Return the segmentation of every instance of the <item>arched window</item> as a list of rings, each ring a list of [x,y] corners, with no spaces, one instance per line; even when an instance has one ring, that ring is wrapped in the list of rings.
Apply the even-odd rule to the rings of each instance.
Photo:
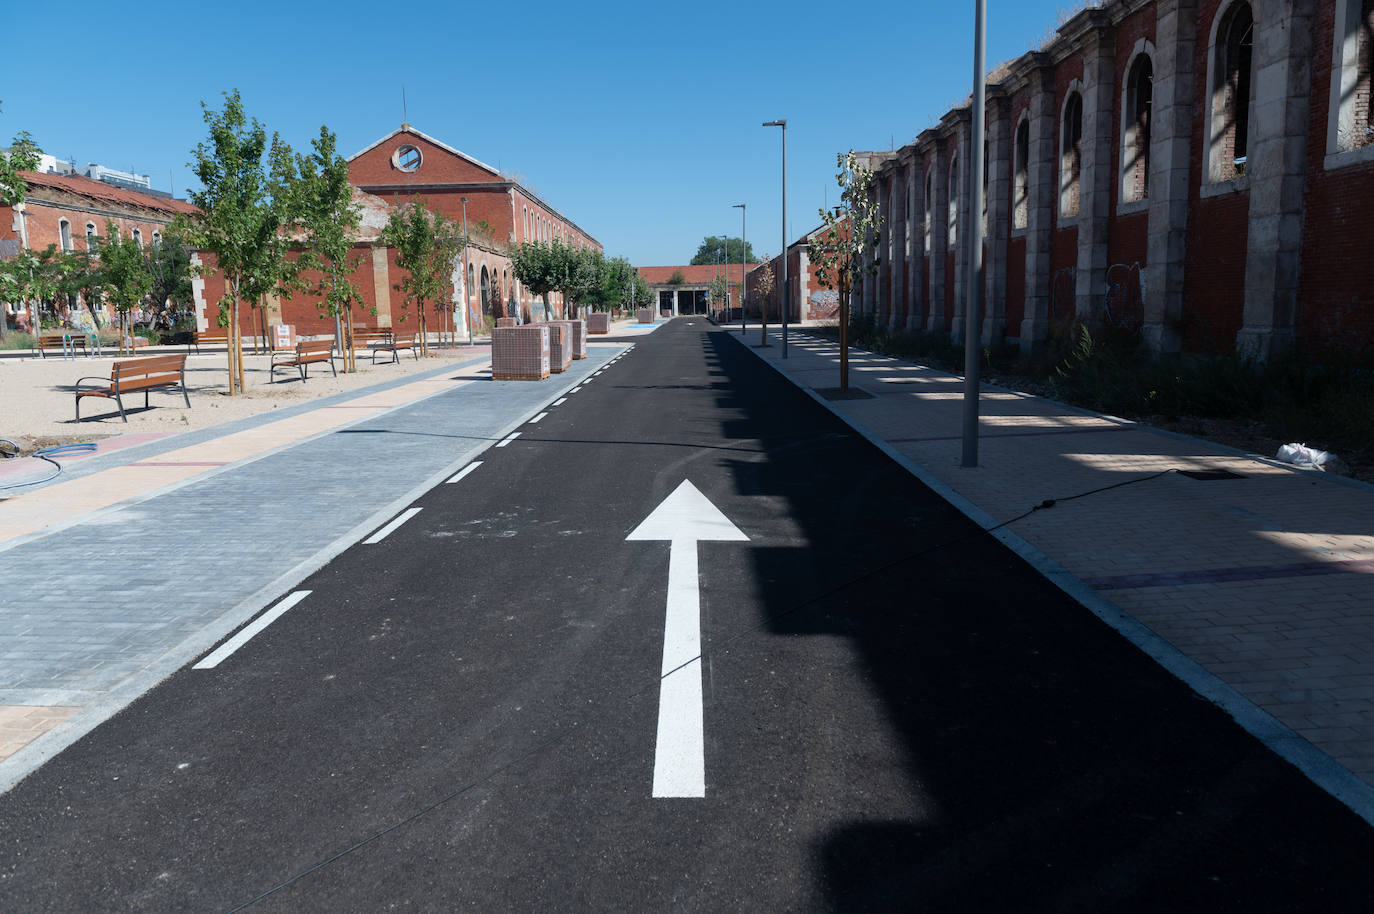
[[[1124,93],[1122,139],[1122,174],[1121,201],[1127,202],[1147,199],[1148,194],[1153,70],[1151,58],[1148,53],[1139,53],[1128,68]]]
[[[480,290],[481,302],[481,313],[487,316],[491,316],[491,293],[488,270],[484,264],[480,272],[481,284]]]
[[[72,251],[72,242],[71,227],[69,221],[65,219],[60,219],[59,226],[60,246],[62,251]]]
[[[87,223],[85,229],[87,248],[88,252],[97,252],[99,243],[95,225],[92,223]]]
[[[933,175],[933,171],[928,169],[925,184],[925,194],[923,214],[923,238],[924,252],[927,256],[931,253],[932,237]]]
[[[959,163],[957,154],[952,157],[948,176],[947,191],[947,248],[951,248],[956,245],[959,199]]]
[[[1246,171],[1251,99],[1254,20],[1250,4],[1241,0],[1230,5],[1217,21],[1209,65],[1211,72],[1209,151],[1209,173],[1211,181],[1224,181],[1244,175]]]
[[[1029,133],[1030,125],[1028,117],[1023,116],[1017,127],[1014,147],[1013,206],[1013,229],[1026,229],[1028,225],[1029,201],[1029,180],[1028,176],[1029,156]]]
[[[141,249],[143,242],[141,230],[137,228],[132,230],[132,238],[135,244]]]
[[[1371,64],[1374,59],[1374,0],[1336,0],[1330,111],[1328,129],[1328,155],[1374,145],[1374,120],[1371,116]]]
[[[467,268],[467,273],[466,296],[470,300],[475,290],[474,283],[474,269],[472,264],[469,264]]]
[[[904,255],[907,260],[911,259],[914,254],[914,237],[916,212],[915,203],[915,181],[910,179],[914,176],[914,169],[908,172],[910,176],[907,181],[906,192],[905,224],[904,239],[905,248]]]
[[[1061,125],[1060,186],[1060,216],[1075,217],[1079,214],[1081,169],[1082,163],[1082,96],[1075,90],[1066,97]]]
[[[162,239],[160,231],[154,231],[152,237],[152,243],[154,247],[159,247]]]

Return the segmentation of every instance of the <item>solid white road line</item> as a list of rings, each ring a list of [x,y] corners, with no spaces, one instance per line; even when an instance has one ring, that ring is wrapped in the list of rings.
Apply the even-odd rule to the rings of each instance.
[[[400,526],[420,512],[422,508],[414,507],[407,510],[379,530],[370,537],[362,541],[363,544],[374,544],[378,543]]]
[[[528,421],[531,425],[539,422],[548,415],[547,411],[540,413]]]
[[[482,464],[482,461],[474,461],[466,466],[458,473],[445,481],[450,484],[456,483],[472,472]]]
[[[495,445],[496,448],[502,448],[508,445],[516,438],[520,436],[521,432],[514,432]]]
[[[704,797],[704,727],[700,633],[700,617],[697,544],[691,540],[673,540],[671,544],[664,647],[652,797]]]
[[[310,594],[311,590],[300,590],[292,593],[237,633],[233,638],[226,642],[200,662],[194,665],[192,669],[213,669],[283,614]]]

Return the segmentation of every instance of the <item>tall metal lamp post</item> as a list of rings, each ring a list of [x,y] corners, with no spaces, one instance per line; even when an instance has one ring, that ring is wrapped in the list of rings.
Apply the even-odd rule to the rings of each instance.
[[[978,318],[981,306],[981,278],[983,262],[983,226],[981,216],[983,204],[985,76],[986,0],[975,0],[974,86],[971,111],[972,129],[970,149],[971,169],[967,169],[971,183],[971,205],[967,220],[973,229],[967,233],[969,248],[967,264],[965,319],[965,372],[961,468],[977,467],[979,410],[979,338]]]
[[[777,126],[782,128],[782,207],[781,288],[780,299],[782,306],[782,356],[785,360],[788,356],[789,290],[787,271],[787,233],[786,210],[786,119],[780,119],[763,123],[762,127]]]
[[[746,208],[747,204],[742,203],[731,206],[734,208],[740,208],[742,219],[742,275],[740,305],[741,309],[741,333],[745,333],[745,307],[747,300],[747,254],[748,250],[747,241],[747,212]]]

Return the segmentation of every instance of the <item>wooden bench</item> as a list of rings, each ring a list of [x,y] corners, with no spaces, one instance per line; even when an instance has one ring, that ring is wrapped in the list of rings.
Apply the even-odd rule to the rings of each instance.
[[[270,383],[275,382],[275,371],[277,367],[297,367],[302,381],[306,380],[308,373],[308,365],[319,362],[328,362],[335,377],[337,377],[337,369],[334,363],[334,342],[332,338],[314,340],[302,340],[297,343],[294,351],[279,351],[271,354]],[[278,361],[279,357],[285,357],[285,361]]]
[[[228,328],[215,327],[204,331],[192,331],[192,338],[188,348],[188,354],[193,345],[199,354],[199,346],[203,343],[207,344],[228,345]]]
[[[390,328],[382,327],[355,327],[352,331],[353,348],[371,348],[373,344],[384,343],[390,339],[391,333]]]
[[[80,378],[75,385],[76,421],[80,422],[80,402],[83,397],[102,397],[115,399],[121,419],[128,422],[122,402],[122,395],[141,391],[145,393],[145,409],[149,407],[148,393],[156,389],[180,389],[188,409],[190,405],[184,382],[185,353],[120,360],[113,363],[111,376],[107,378],[93,376]],[[99,380],[107,382],[105,386],[81,389],[82,383],[88,380]]]
[[[406,350],[411,351],[416,361],[418,361],[418,351],[416,347],[416,333],[412,333],[407,337],[398,336],[391,331],[387,331],[387,338],[383,341],[369,347],[372,353],[372,360],[375,365],[377,353],[386,352],[392,353],[392,363],[399,363],[399,351]]]

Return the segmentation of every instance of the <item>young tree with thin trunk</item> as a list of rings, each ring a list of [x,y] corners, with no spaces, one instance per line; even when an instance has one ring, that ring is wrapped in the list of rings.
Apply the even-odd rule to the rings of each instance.
[[[357,371],[353,342],[353,307],[363,303],[362,292],[350,279],[364,255],[354,248],[362,210],[353,201],[353,189],[348,179],[348,163],[337,151],[336,136],[323,125],[318,136],[312,142],[313,154],[296,157],[297,184],[296,191],[302,240],[306,249],[300,260],[301,265],[318,272],[319,279],[309,290],[317,297],[319,310],[335,320],[337,342],[348,373]]]
[[[202,103],[203,116],[209,131],[209,145],[202,143],[195,148],[191,165],[201,186],[188,195],[199,211],[191,221],[190,243],[214,256],[217,270],[225,276],[226,294],[218,304],[218,326],[228,328],[229,392],[231,396],[244,390],[240,302],[253,302],[280,283],[285,249],[281,237],[281,199],[288,193],[279,182],[289,162],[290,149],[274,135],[271,145],[272,162],[263,161],[269,150],[267,132],[259,120],[247,118],[238,90],[226,93],[223,112],[212,111]]]
[[[404,293],[406,305],[413,304],[416,309],[421,356],[428,356],[427,330],[427,305],[436,309],[452,307],[455,294],[453,276],[457,259],[462,247],[462,236],[460,228],[439,214],[431,212],[417,201],[409,203],[392,212],[382,235],[383,240],[397,250],[397,265],[408,273],[394,288]]]
[[[548,294],[557,288],[560,276],[558,260],[555,256],[550,242],[533,241],[520,244],[511,251],[512,268],[516,279],[531,292],[543,299],[546,320],[550,318],[552,313]]]
[[[854,151],[837,155],[837,183],[841,189],[841,204],[832,210],[819,209],[825,226],[808,244],[808,257],[815,266],[818,280],[824,287],[837,290],[839,297],[839,326],[841,357],[841,390],[848,390],[848,338],[850,319],[850,294],[857,281],[866,274],[877,275],[882,222],[876,201],[870,199],[868,191],[872,181],[872,171],[862,165]],[[869,252],[872,256],[868,264],[863,263]]]
[[[144,252],[133,238],[119,238],[113,222],[107,221],[105,238],[100,243],[99,281],[106,301],[114,307],[119,316],[120,352],[124,352],[124,341],[128,336],[130,352],[135,352],[132,323],[129,319],[130,313],[144,301],[152,289],[152,277]]]

